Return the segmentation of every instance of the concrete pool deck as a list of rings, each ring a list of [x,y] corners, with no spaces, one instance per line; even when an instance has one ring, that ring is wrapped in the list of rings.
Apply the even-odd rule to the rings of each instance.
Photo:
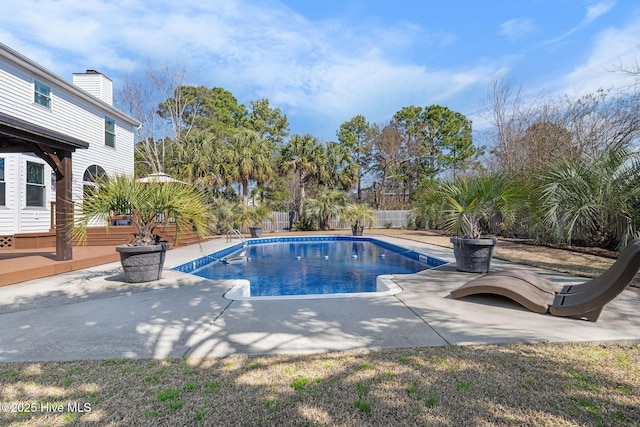
[[[212,281],[167,269],[213,252],[231,244],[221,239],[168,251],[163,278],[159,281],[141,284],[125,284],[119,263],[112,263],[0,288],[0,362],[127,358],[216,357],[238,354],[302,354],[359,349],[400,348],[455,345],[551,342],[640,342],[640,289],[630,287],[605,307],[597,323],[533,313],[504,298],[485,296],[455,300],[448,297],[449,291],[479,275],[459,272],[448,266],[413,275],[394,276],[394,280],[404,291],[396,295],[337,299],[234,301],[222,297],[231,286],[232,281]],[[367,235],[451,261],[453,257],[452,250],[419,242],[372,234]],[[535,269],[556,282],[579,283],[586,279]],[[518,266],[495,260],[491,269]]]

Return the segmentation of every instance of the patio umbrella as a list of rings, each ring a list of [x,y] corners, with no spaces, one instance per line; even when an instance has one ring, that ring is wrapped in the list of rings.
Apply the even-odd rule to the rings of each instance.
[[[138,179],[138,182],[145,183],[176,183],[187,184],[186,182],[176,179],[167,174],[163,172],[158,172],[150,174],[146,177]]]

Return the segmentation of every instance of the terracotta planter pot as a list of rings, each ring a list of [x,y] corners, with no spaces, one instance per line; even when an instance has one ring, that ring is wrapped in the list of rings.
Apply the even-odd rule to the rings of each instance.
[[[148,246],[120,245],[116,246],[116,251],[120,253],[121,262],[126,282],[133,283],[147,282],[157,280],[161,277],[166,253],[169,245],[166,241],[159,244]]]
[[[458,271],[477,273],[485,273],[489,271],[494,247],[498,239],[492,238],[469,239],[456,237],[451,237],[450,240],[454,247],[454,253],[456,260],[456,267]]]

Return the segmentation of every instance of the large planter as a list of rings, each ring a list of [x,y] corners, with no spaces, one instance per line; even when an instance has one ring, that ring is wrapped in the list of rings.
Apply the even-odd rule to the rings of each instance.
[[[133,283],[147,282],[157,280],[161,278],[165,257],[166,251],[170,245],[166,241],[162,243],[148,246],[120,245],[116,246],[116,251],[119,252],[126,282]]]
[[[263,231],[262,227],[249,227],[250,234],[251,238],[258,238],[262,237],[262,233]]]
[[[362,236],[363,234],[364,226],[358,226],[354,225],[353,227],[352,225],[352,235],[355,236]]]
[[[494,247],[498,240],[494,238],[466,239],[468,238],[451,237],[450,240],[454,248],[454,253],[456,260],[456,267],[458,271],[477,273],[485,273],[489,271]]]

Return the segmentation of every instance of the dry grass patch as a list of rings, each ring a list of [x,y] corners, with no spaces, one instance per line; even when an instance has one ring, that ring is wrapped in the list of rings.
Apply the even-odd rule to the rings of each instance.
[[[22,426],[48,425],[57,426],[87,424],[120,426],[129,425],[338,425],[342,426],[381,425],[631,425],[640,424],[640,346],[560,344],[428,348],[336,353],[307,356],[241,356],[216,359],[115,360],[42,363],[12,363],[0,365],[0,391],[4,408],[20,408],[19,412],[0,413],[0,424]],[[60,406],[65,409],[60,413],[43,410]],[[92,410],[78,413],[77,408]]]
[[[495,248],[494,258],[506,261],[560,272],[587,278],[597,277],[606,271],[615,261],[615,257],[598,255],[598,252],[612,254],[607,251],[590,248],[591,253],[573,250],[569,247],[565,248],[555,248],[547,246],[521,243],[500,238]],[[453,248],[448,237],[438,232],[427,230],[376,229],[375,233],[444,247]],[[631,286],[640,287],[640,274],[632,281]]]

